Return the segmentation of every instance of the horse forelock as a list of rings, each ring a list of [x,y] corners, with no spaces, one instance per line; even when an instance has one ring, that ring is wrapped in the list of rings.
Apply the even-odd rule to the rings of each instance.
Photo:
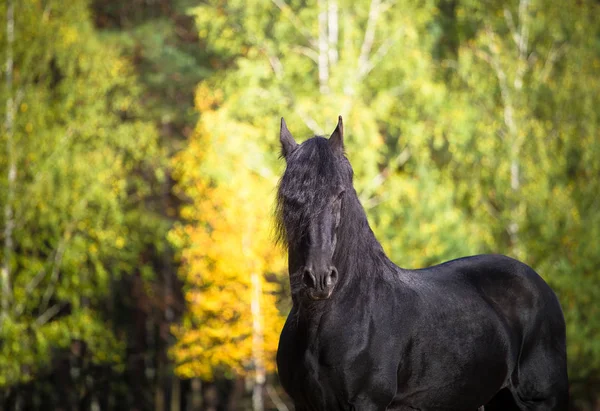
[[[308,222],[317,217],[328,204],[332,196],[337,195],[344,185],[344,164],[341,160],[332,150],[326,138],[316,136],[306,141],[297,148],[287,159],[287,166],[283,176],[280,181],[277,196],[277,228],[278,240],[287,246],[301,241],[306,232]]]

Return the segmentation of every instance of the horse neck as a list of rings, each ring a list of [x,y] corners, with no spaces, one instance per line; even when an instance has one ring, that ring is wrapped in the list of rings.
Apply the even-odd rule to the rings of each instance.
[[[353,192],[346,198],[342,208],[342,213],[338,230],[337,244],[333,262],[341,275],[340,281],[344,276],[348,282],[371,276],[378,275],[383,271],[395,267],[387,257],[369,225],[365,212],[355,192]]]

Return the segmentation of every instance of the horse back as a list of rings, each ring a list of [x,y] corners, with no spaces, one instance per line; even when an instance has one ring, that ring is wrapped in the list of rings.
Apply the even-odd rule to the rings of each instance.
[[[415,270],[413,274],[431,283],[435,294],[448,296],[455,301],[457,305],[465,305],[471,300],[479,300],[492,309],[515,337],[523,341],[542,330],[555,341],[564,341],[564,318],[558,299],[553,291],[537,272],[527,265],[519,261],[503,255],[478,255],[454,260],[422,270]],[[557,349],[565,349],[560,343]]]
[[[531,316],[549,319],[555,322],[557,326],[565,326],[560,305],[556,296],[550,287],[537,272],[527,265],[519,261],[503,255],[479,255],[450,261],[440,265],[417,271],[428,272],[431,281],[440,282],[443,286],[445,282],[454,282],[460,287],[471,290],[480,298],[484,300],[505,317],[526,324],[536,319]]]

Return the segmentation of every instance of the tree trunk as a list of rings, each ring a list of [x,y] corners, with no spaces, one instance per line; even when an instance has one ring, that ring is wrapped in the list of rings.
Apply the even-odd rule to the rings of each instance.
[[[244,394],[245,387],[245,383],[244,379],[240,377],[236,377],[234,381],[233,380],[233,385],[229,397],[227,407],[227,411],[237,411],[241,409],[240,401]]]
[[[338,12],[338,7],[337,0],[328,0],[328,53],[330,69],[334,67],[338,60],[338,39],[339,35]]]
[[[14,135],[14,105],[15,103],[13,93],[13,55],[14,33],[14,7],[13,0],[7,0],[6,7],[7,7],[6,28],[7,39],[6,62],[6,85],[7,93],[5,123],[6,143],[7,159],[8,163],[7,184],[6,200],[4,211],[5,226],[3,235],[4,239],[4,249],[2,265],[0,272],[0,279],[2,283],[2,303],[1,307],[0,318],[7,317],[12,298],[11,277],[11,263],[13,252],[13,232],[15,223],[14,218],[14,203],[16,176],[16,161]]]
[[[251,310],[253,322],[252,351],[255,375],[252,399],[253,411],[264,411],[263,391],[266,375],[264,363],[263,340],[264,340],[262,326],[260,299],[262,292],[261,279],[258,273],[254,272],[251,274],[252,290]]]
[[[156,411],[164,411],[166,406],[165,392],[163,383],[164,365],[162,355],[158,352],[157,367],[157,375],[155,387],[155,399],[154,397]]]
[[[201,409],[202,405],[202,383],[199,378],[195,378],[191,380],[190,389],[190,399],[189,404],[188,411],[197,411]]]
[[[509,80],[511,66],[507,68],[504,63],[497,44],[497,34],[488,27],[487,32],[489,53],[485,52],[481,53],[485,61],[489,63],[494,70],[499,85],[503,109],[503,119],[507,132],[506,143],[508,147],[510,162],[510,193],[508,197],[509,216],[506,230],[509,236],[509,246],[513,255],[517,258],[522,258],[522,250],[519,237],[520,203],[519,197],[521,186],[520,166],[519,157],[525,134],[520,125],[517,117],[518,109],[522,106],[524,97],[522,90],[524,75],[530,67],[528,59],[529,46],[528,42],[529,32],[529,0],[520,0],[518,10],[518,27],[514,22],[511,11],[507,8],[504,9],[504,14],[516,48],[516,59],[517,65],[514,71],[514,79],[512,84]]]
[[[146,364],[144,356],[147,350],[146,341],[147,312],[144,307],[144,300],[143,281],[137,269],[129,283],[132,302],[131,311],[130,315],[132,320],[127,350],[128,350],[127,360],[126,375],[129,387],[132,404],[130,409],[140,411],[151,408],[152,399],[149,388],[149,383],[146,374]]]
[[[325,0],[319,0],[318,3],[319,12],[318,17],[318,74],[320,91],[323,95],[329,93],[329,66],[328,61],[329,57],[328,48],[328,29],[327,25],[328,21],[326,4],[324,4]]]
[[[158,354],[162,361],[162,371],[158,374],[159,379],[162,383],[160,389],[164,391],[164,410],[168,407],[172,410],[179,409],[180,401],[178,379],[174,374],[172,365],[167,354],[171,346],[176,342],[170,331],[171,325],[175,318],[175,312],[173,308],[174,296],[174,280],[173,257],[169,251],[170,249],[168,241],[165,236],[163,240],[165,250],[162,254],[161,269],[163,284],[163,306],[164,308],[163,317],[159,326],[161,331],[159,336],[157,348],[159,352]],[[169,215],[169,199],[171,188],[169,179],[166,179],[162,184],[161,203],[162,215],[167,219]],[[173,403],[177,403],[177,408],[173,408]]]
[[[218,391],[215,383],[209,383],[204,385],[204,411],[217,411],[219,403]]]
[[[172,382],[171,392],[170,411],[180,411],[181,407],[181,388],[180,379],[175,376],[171,376]]]

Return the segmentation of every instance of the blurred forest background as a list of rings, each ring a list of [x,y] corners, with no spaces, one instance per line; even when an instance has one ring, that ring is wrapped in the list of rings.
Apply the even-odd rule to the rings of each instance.
[[[376,234],[395,263],[412,269],[475,253],[505,253],[533,266],[557,292],[567,318],[570,377],[574,410],[600,410],[600,2],[596,0],[307,0],[0,0],[0,122],[0,409],[11,410],[284,410],[292,408],[278,384],[273,359],[281,326],[290,304],[284,251],[274,246],[271,226],[275,188],[284,164],[279,159],[278,126],[282,115],[298,139],[332,131],[339,113],[345,117],[347,152],[356,172],[356,186]]]

